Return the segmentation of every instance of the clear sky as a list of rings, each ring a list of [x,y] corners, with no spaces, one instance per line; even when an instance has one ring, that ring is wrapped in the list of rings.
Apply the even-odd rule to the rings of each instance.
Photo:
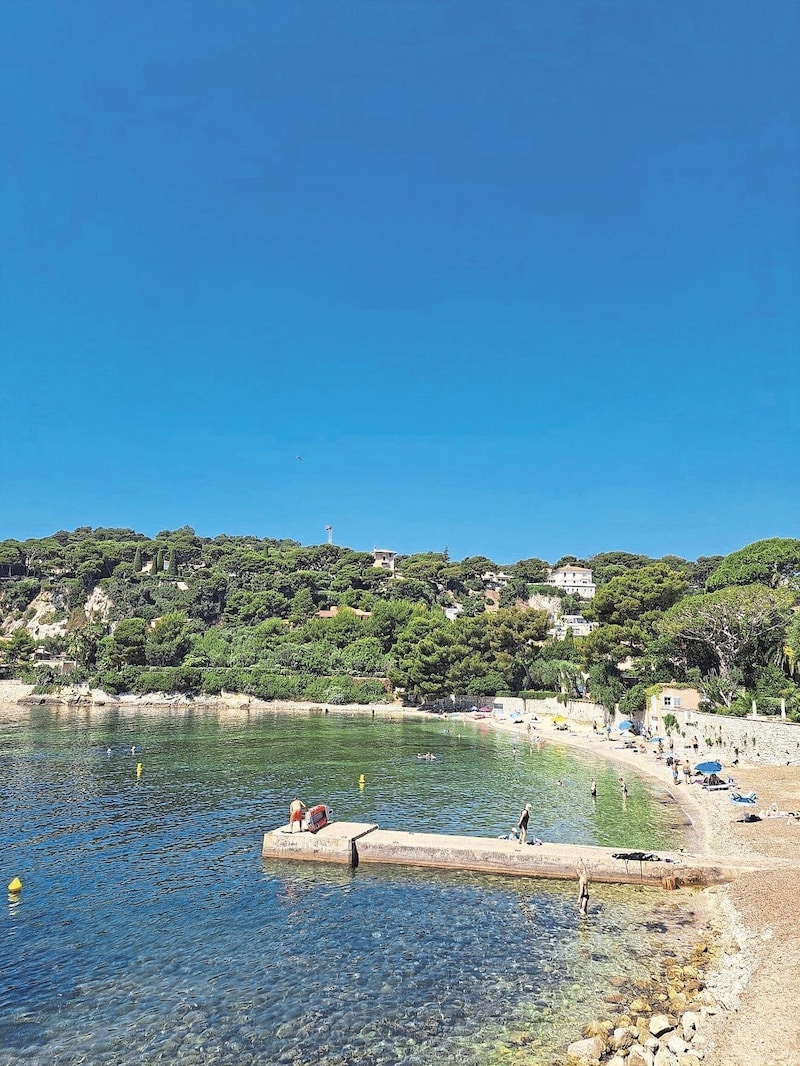
[[[148,534],[188,524],[204,535],[246,533],[322,543],[331,523],[335,542],[357,549],[448,550],[453,558],[483,553],[497,561],[621,550],[691,557],[731,551],[764,536],[800,536],[800,8],[794,0],[275,0],[271,2],[2,0],[0,21],[0,538],[37,536],[80,525],[132,526]]]

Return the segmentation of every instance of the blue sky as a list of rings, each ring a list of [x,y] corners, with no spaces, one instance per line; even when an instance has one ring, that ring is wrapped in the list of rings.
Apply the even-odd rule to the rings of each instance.
[[[230,532],[322,542],[331,523],[337,544],[486,555],[500,562],[620,549],[655,555],[721,555],[765,536],[800,536],[800,65],[800,8],[791,0],[759,4],[734,0],[511,0],[497,3],[433,0],[280,0],[264,3],[5,1],[0,8],[0,450],[0,538],[37,536],[80,525],[123,525],[149,532],[190,524],[202,535]]]

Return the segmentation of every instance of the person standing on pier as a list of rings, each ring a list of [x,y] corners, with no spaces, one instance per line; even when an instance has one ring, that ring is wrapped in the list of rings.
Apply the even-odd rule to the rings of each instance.
[[[298,823],[298,830],[302,833],[302,824],[304,812],[308,807],[296,797],[290,802],[289,814],[290,832],[294,832],[295,823]]]
[[[527,803],[521,812],[518,822],[518,831],[519,829],[518,839],[520,844],[525,844],[527,837],[527,829],[529,821],[529,816],[531,809],[530,803]]]

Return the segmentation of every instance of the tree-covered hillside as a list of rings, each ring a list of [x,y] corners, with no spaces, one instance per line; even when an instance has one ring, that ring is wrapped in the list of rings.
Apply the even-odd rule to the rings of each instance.
[[[374,565],[373,555],[330,544],[302,546],[294,541],[227,536],[201,538],[190,528],[160,532],[153,540],[130,529],[81,528],[41,539],[0,541],[0,657],[5,675],[34,681],[42,688],[84,681],[111,692],[189,691],[204,695],[236,690],[264,698],[304,698],[328,703],[379,700],[391,692],[417,701],[457,694],[477,697],[513,692],[554,692],[574,699],[585,694],[609,707],[640,708],[648,686],[661,681],[695,683],[718,708],[740,714],[757,697],[765,710],[785,699],[791,714],[800,717],[800,616],[796,612],[800,571],[800,540],[764,540],[732,554],[689,561],[671,555],[658,560],[622,551],[603,553],[583,561],[567,555],[552,564],[590,566],[597,586],[595,599],[583,600],[546,584],[551,564],[535,557],[501,565],[481,555],[455,562],[445,552],[397,556],[394,572]],[[578,616],[594,625],[591,634],[576,637],[567,625],[554,631],[556,620]]]

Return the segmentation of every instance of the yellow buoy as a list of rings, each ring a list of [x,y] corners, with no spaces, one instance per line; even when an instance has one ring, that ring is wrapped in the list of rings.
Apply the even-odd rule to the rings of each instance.
[[[19,893],[22,889],[22,882],[18,877],[14,877],[11,881],[8,886],[8,891],[12,893]]]
[[[142,774],[142,764],[138,762],[136,769],[136,774],[137,778],[140,778]]]

